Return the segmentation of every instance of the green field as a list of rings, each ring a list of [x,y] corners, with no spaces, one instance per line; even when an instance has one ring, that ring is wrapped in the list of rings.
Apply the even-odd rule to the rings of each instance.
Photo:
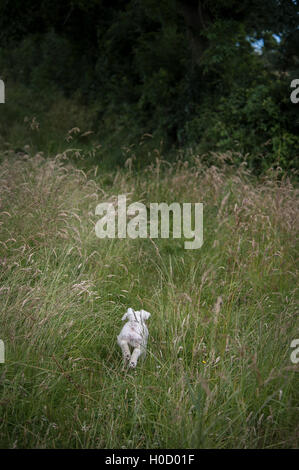
[[[262,177],[251,176],[245,165],[231,165],[229,153],[214,155],[215,164],[207,168],[197,155],[185,162],[166,163],[158,153],[155,163],[136,173],[129,160],[126,169],[105,172],[95,165],[85,172],[73,163],[68,152],[46,159],[41,155],[17,155],[8,151],[1,154],[1,241],[0,245],[1,283],[0,337],[5,343],[5,363],[0,365],[0,447],[12,448],[293,448],[298,446],[298,367],[291,362],[291,341],[299,336],[296,312],[298,203],[298,194],[289,177],[270,169]],[[202,202],[204,206],[204,244],[200,250],[185,250],[182,239],[98,239],[95,234],[95,207],[100,202],[115,201],[118,194],[126,194],[129,202]],[[150,311],[148,355],[135,371],[123,368],[121,352],[115,340],[122,326],[121,318],[128,307]]]

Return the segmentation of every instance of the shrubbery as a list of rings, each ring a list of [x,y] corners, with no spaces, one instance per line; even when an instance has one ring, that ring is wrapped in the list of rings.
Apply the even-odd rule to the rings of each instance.
[[[293,42],[298,40],[294,18],[297,6],[292,2],[279,9],[277,0],[268,0],[263,6],[255,2],[221,2],[163,1],[158,5],[151,0],[112,3],[76,1],[61,4],[57,2],[45,3],[24,16],[17,14],[17,7],[7,4],[0,8],[0,39],[0,73],[7,85],[7,102],[1,110],[0,123],[1,141],[14,141],[18,146],[27,135],[23,128],[24,117],[35,118],[41,123],[40,132],[31,137],[30,143],[40,150],[59,149],[66,131],[76,125],[94,132],[94,137],[102,147],[103,154],[112,155],[111,165],[123,164],[125,160],[118,149],[123,145],[130,146],[146,133],[153,136],[144,148],[144,156],[163,140],[165,157],[170,158],[171,147],[196,148],[199,152],[224,151],[229,150],[247,155],[248,164],[258,172],[276,163],[286,169],[295,167],[299,149],[297,107],[290,102],[290,82],[295,77],[298,60]],[[13,9],[15,18],[13,23],[4,22]],[[257,39],[264,40],[257,52],[254,48]],[[279,35],[279,41],[274,39],[274,34]],[[53,141],[53,145],[47,145],[47,141]],[[269,8],[273,14],[269,17]]]

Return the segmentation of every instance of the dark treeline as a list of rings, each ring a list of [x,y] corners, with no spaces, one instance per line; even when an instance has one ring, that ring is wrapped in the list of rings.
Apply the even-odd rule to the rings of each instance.
[[[0,129],[1,147],[7,141],[20,145],[22,139],[29,138],[21,130],[25,120],[35,117],[40,124],[40,133],[35,143],[48,151],[58,135],[76,125],[82,130],[92,130],[94,139],[107,149],[113,164],[122,164],[126,156],[125,152],[113,152],[113,148],[129,148],[144,138],[153,149],[163,141],[164,149],[181,148],[212,156],[210,152],[233,151],[235,159],[246,157],[249,165],[259,171],[276,163],[285,169],[293,168],[299,153],[298,106],[290,101],[291,81],[299,76],[299,10],[297,0],[159,0],[106,1],[102,0],[0,0],[0,76],[6,83],[6,104],[1,108]],[[139,158],[146,163],[145,152]],[[34,137],[30,141],[22,143],[34,143]]]

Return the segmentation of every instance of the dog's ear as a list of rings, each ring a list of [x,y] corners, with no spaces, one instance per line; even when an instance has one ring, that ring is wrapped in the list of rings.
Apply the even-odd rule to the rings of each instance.
[[[144,310],[142,310],[140,311],[142,319],[147,320],[151,315],[150,313]]]
[[[122,322],[123,321],[128,318],[129,320],[131,316],[131,319],[133,315],[134,317],[134,312],[132,308],[128,308],[127,312],[126,312],[122,318]]]

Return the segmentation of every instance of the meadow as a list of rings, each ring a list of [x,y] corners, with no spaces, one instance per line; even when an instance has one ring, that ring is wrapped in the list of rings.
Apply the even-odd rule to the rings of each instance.
[[[1,282],[0,337],[5,343],[5,363],[0,365],[0,447],[7,448],[298,448],[298,366],[291,361],[291,341],[298,337],[297,280],[298,191],[291,176],[270,168],[258,177],[251,174],[245,163],[233,164],[230,152],[214,154],[214,165],[206,166],[199,154],[169,163],[157,151],[152,164],[137,172],[132,159],[128,158],[124,169],[104,170],[95,164],[84,170],[80,153],[68,150],[47,159],[41,153],[2,151],[0,167],[1,209],[0,244]],[[95,207],[100,202],[116,202],[118,194],[126,195],[129,202],[202,202],[204,217],[204,244],[199,250],[186,250],[182,239],[98,239],[95,234]],[[121,318],[128,307],[150,311],[148,357],[134,370],[124,369],[116,337],[122,326]]]

